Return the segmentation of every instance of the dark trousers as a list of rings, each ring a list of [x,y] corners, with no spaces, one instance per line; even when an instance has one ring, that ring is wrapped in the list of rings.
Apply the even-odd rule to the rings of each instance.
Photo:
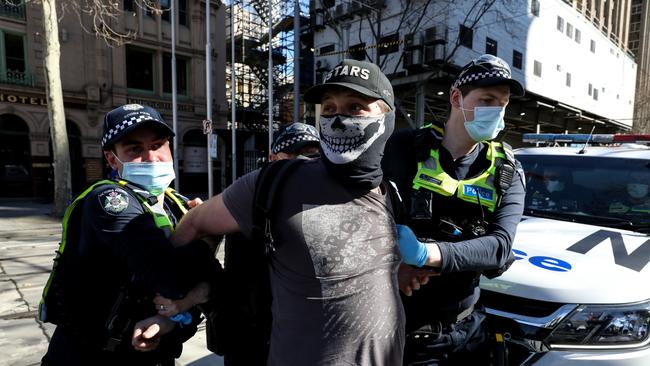
[[[158,352],[138,352],[134,350],[127,352],[110,352],[102,351],[101,346],[91,341],[93,334],[89,334],[84,337],[61,328],[57,327],[50,342],[47,352],[41,360],[41,366],[144,366],[175,366],[175,359],[170,356],[165,357],[159,356]]]
[[[490,364],[490,354],[482,324],[485,317],[482,313],[475,311],[460,321],[450,324],[444,324],[440,322],[424,326],[408,334],[404,354],[404,366],[464,366],[468,365],[477,366]]]

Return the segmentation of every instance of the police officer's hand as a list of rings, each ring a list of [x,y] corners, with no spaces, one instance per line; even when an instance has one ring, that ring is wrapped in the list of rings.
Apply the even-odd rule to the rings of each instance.
[[[187,204],[190,209],[194,208],[198,206],[203,203],[202,199],[201,199],[197,197],[191,200],[187,201]]]
[[[419,241],[418,240],[412,230],[407,226],[397,224],[397,235],[399,242],[399,246],[402,257],[402,262],[420,267],[426,264],[428,253],[427,246]]]
[[[166,317],[160,315],[156,315],[140,321],[134,326],[134,331],[132,339],[132,344],[136,350],[145,352],[155,350],[160,341],[160,337],[172,331],[176,323]]]
[[[187,311],[196,305],[207,302],[209,299],[210,285],[206,282],[201,282],[195,286],[192,290],[189,291],[185,298],[177,300],[173,300],[166,298],[159,294],[156,295],[153,301],[159,314],[168,317]]]
[[[166,298],[159,294],[157,294],[153,300],[155,307],[158,311],[158,314],[166,317],[170,317],[175,315],[186,310],[184,302],[185,299],[173,300]]]
[[[411,296],[413,290],[419,290],[421,286],[427,284],[430,276],[439,276],[439,273],[433,272],[426,270],[421,270],[408,265],[401,263],[398,272],[398,281],[399,289],[407,296]]]

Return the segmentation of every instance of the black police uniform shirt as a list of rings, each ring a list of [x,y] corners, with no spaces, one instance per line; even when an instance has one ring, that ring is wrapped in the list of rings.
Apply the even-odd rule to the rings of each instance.
[[[79,289],[75,300],[80,306],[76,308],[76,322],[83,330],[82,336],[73,336],[74,330],[57,327],[46,358],[56,362],[65,359],[68,364],[85,364],[83,357],[97,356],[107,319],[123,285],[132,281],[139,287],[148,290],[152,294],[159,293],[168,298],[180,298],[188,289],[184,279],[188,271],[198,271],[199,264],[188,264],[184,269],[178,261],[199,258],[199,254],[187,254],[193,251],[204,254],[208,247],[200,248],[197,243],[177,252],[163,231],[156,226],[152,215],[146,212],[136,197],[126,190],[115,185],[103,185],[95,188],[84,198],[78,246],[78,283],[74,285]],[[132,351],[130,356],[143,362],[165,353],[180,356],[181,342],[194,335],[196,324],[184,328],[180,334],[174,334],[175,340],[161,345],[155,353]],[[177,219],[168,211],[172,224]],[[152,316],[156,313],[152,302]]]
[[[485,216],[491,216],[486,235],[472,239],[456,242],[445,241],[438,231],[438,219],[447,212],[453,212],[458,207],[450,207],[447,200],[434,193],[433,210],[433,217],[419,225],[411,225],[417,237],[435,239],[439,246],[442,257],[441,276],[431,277],[429,283],[409,297],[402,296],[407,316],[407,330],[416,329],[429,322],[439,321],[453,321],[458,314],[474,305],[478,298],[477,272],[499,269],[506,263],[510,253],[517,226],[523,213],[525,192],[522,169],[517,161],[517,169],[510,186],[504,194],[499,205],[491,215],[487,209],[483,209]],[[405,204],[407,215],[410,210],[413,180],[417,171],[415,136],[416,130],[401,130],[392,135],[387,144],[382,165],[385,179],[395,183]],[[438,149],[440,164],[443,170],[453,178],[460,180],[477,176],[488,168],[489,163],[486,157],[488,147],[488,143],[480,143],[470,153],[455,160],[442,145]],[[476,217],[480,212],[477,204],[464,204],[455,200],[451,203],[461,207]]]
[[[389,195],[351,189],[333,178],[319,158],[304,162],[286,178],[283,187],[274,201],[272,232],[276,249],[271,257],[270,276],[273,299],[272,308],[273,320],[268,365],[362,365],[389,366],[401,364],[404,341],[404,316],[397,283],[397,271],[400,261],[399,249],[396,244],[396,230]],[[246,236],[250,237],[252,224],[252,202],[258,170],[240,178],[223,192],[224,203]]]

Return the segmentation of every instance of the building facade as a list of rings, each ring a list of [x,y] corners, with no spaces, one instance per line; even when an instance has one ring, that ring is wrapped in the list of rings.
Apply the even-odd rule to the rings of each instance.
[[[125,0],[115,25],[117,31],[135,33],[135,40],[123,46],[112,47],[83,29],[92,29],[88,16],[79,18],[73,13],[60,13],[59,36],[61,47],[61,76],[72,167],[72,188],[75,193],[90,182],[107,174],[100,143],[103,115],[118,105],[130,103],[146,104],[157,108],[171,127],[172,121],[171,52],[171,27],[169,11],[156,12],[138,8],[133,0]],[[53,171],[51,146],[43,66],[44,45],[40,3],[9,0],[0,0],[0,150],[0,193],[4,196],[23,196],[46,197],[51,196]],[[197,0],[179,0],[176,20],[177,98],[177,127],[179,171],[181,190],[192,192],[207,192],[207,145],[201,122],[206,118],[205,3]],[[225,96],[225,47],[223,42],[213,42],[211,79],[213,87],[213,127],[216,132],[227,130],[226,118],[228,107]],[[225,12],[220,2],[211,1],[212,39],[223,39]],[[214,163],[214,172],[218,177],[227,168],[224,158]],[[225,156],[225,139],[220,142],[220,155]],[[221,189],[218,178],[215,189]]]
[[[370,60],[378,63],[391,79],[398,99],[398,119],[401,125],[416,127],[433,120],[444,120],[447,116],[449,90],[453,77],[461,67],[477,56],[486,53],[497,55],[509,63],[514,77],[526,87],[526,96],[512,100],[506,116],[507,127],[503,137],[515,146],[521,144],[521,132],[590,132],[593,128],[596,133],[623,131],[631,129],[635,87],[636,63],[627,48],[630,1],[585,2],[554,0],[503,0],[492,2],[473,0],[451,1],[446,0],[414,1],[406,8],[398,0],[315,0],[312,4],[312,24],[315,30],[314,44],[317,78],[344,57]],[[596,5],[596,20],[586,17]]]
[[[635,56],[638,67],[635,102],[634,119],[634,131],[638,133],[650,134],[650,31],[650,4],[644,0],[633,0],[631,10],[630,32],[628,41],[629,49]]]

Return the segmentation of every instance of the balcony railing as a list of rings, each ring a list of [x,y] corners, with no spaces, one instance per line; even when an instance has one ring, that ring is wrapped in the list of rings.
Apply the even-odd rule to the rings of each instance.
[[[6,72],[0,75],[0,83],[17,85],[26,86],[33,86],[33,78],[31,74],[27,72],[15,71],[11,70],[7,70]]]
[[[5,17],[17,19],[21,20],[25,20],[25,5],[24,1],[0,0],[0,17]]]

